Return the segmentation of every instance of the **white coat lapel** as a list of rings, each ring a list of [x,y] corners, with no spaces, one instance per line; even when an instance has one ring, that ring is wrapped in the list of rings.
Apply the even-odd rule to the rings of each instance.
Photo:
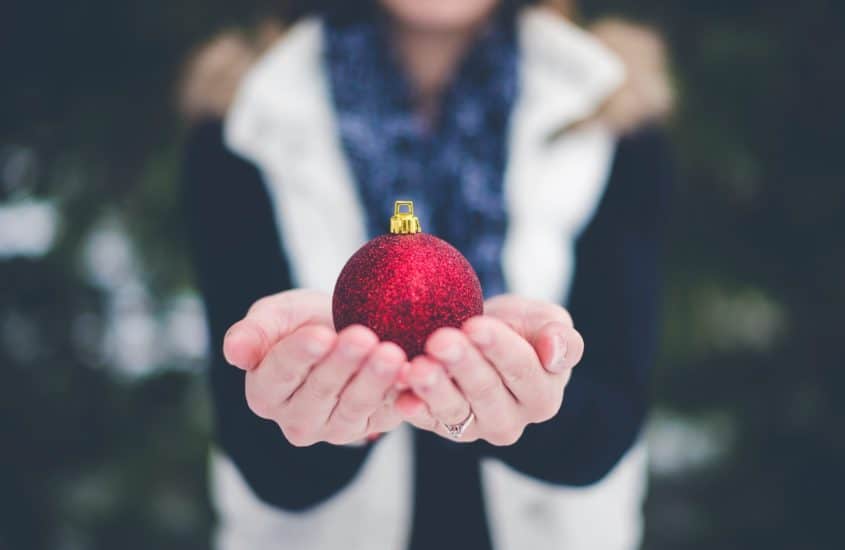
[[[532,9],[523,13],[519,22],[520,66],[520,97],[513,113],[509,146],[510,155],[505,182],[505,189],[509,222],[503,253],[503,268],[510,292],[556,303],[564,303],[573,268],[573,248],[576,237],[591,216],[605,186],[615,141],[611,133],[600,125],[587,125],[552,139],[562,129],[593,114],[621,84],[624,74],[621,63],[593,37],[556,15],[543,9]]]
[[[306,20],[296,26],[250,71],[240,89],[226,121],[226,141],[231,149],[256,163],[266,179],[296,286],[331,292],[336,278],[345,262],[365,241],[366,233],[364,214],[341,146],[322,63],[322,25],[316,20]]]

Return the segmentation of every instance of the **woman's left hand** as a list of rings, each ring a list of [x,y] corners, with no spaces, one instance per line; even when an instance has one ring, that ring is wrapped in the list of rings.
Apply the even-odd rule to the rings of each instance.
[[[512,295],[503,295],[485,302],[485,314],[468,320],[461,329],[443,328],[432,334],[426,343],[426,353],[413,359],[403,381],[411,388],[398,397],[395,408],[414,426],[451,438],[444,424],[456,425],[466,421],[472,412],[475,417],[458,440],[464,442],[482,439],[494,445],[510,445],[519,440],[526,425],[545,421],[556,415],[562,404],[564,390],[573,368],[581,359],[584,347],[583,339],[575,329],[568,313],[561,307]]]

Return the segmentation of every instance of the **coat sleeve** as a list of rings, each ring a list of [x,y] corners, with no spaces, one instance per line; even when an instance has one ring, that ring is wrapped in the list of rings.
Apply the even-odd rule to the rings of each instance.
[[[662,229],[672,177],[671,156],[665,135],[657,129],[647,129],[620,141],[607,189],[595,216],[577,242],[575,275],[568,305],[576,326],[586,340],[583,361],[575,369],[565,392],[563,405],[558,415],[548,422],[528,426],[518,444],[504,448],[487,447],[487,454],[500,458],[521,472],[557,484],[583,486],[598,482],[614,467],[637,438],[648,408],[648,376],[659,337],[660,258]]]
[[[291,288],[291,275],[284,256],[270,201],[260,174],[254,166],[227,150],[222,141],[222,125],[218,122],[207,122],[194,128],[187,138],[183,167],[183,200],[194,268],[205,305],[211,345],[210,383],[213,406],[216,443],[232,460],[255,494],[270,505],[289,510],[302,510],[330,498],[354,478],[369,452],[369,446],[343,447],[320,444],[305,448],[294,447],[288,443],[275,423],[257,417],[247,407],[244,392],[244,372],[225,363],[222,353],[222,340],[227,329],[244,315],[252,303],[261,297]]]

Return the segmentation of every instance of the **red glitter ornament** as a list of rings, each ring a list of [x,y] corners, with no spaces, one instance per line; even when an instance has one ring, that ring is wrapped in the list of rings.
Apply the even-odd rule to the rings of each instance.
[[[419,220],[414,216],[412,201],[396,201],[389,234],[377,237],[360,248],[348,261],[341,272],[335,286],[332,305],[335,328],[339,331],[352,324],[362,324],[375,332],[381,340],[394,342],[404,349],[409,359],[423,353],[425,341],[432,332],[441,327],[460,327],[468,318],[483,313],[483,295],[477,275],[469,263],[460,252],[443,240],[420,232]]]

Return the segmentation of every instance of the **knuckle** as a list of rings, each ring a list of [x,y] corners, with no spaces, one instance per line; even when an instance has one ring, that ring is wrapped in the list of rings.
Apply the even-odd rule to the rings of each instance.
[[[273,414],[272,409],[266,401],[262,399],[251,399],[253,400],[248,400],[248,404],[251,411],[257,416],[264,419],[268,419],[272,418]]]
[[[339,409],[341,409],[351,418],[358,420],[368,415],[373,407],[367,399],[352,397],[343,398],[342,405]]]
[[[306,429],[296,425],[287,425],[281,427],[283,434],[290,444],[296,447],[306,447],[314,444],[315,442]]]
[[[561,306],[556,304],[544,304],[546,309],[545,314],[552,318],[556,322],[560,323],[568,327],[572,327],[574,326],[572,317],[568,310]]]
[[[562,396],[560,391],[555,387],[545,388],[537,399],[533,400],[527,405],[525,409],[529,417],[530,422],[543,422],[549,420],[557,414],[561,406]]]
[[[495,446],[509,446],[515,444],[521,437],[523,429],[511,429],[509,430],[497,430],[491,433],[487,440]]]
[[[490,377],[479,381],[471,391],[472,398],[477,401],[488,401],[495,397],[495,396],[499,391],[501,387],[501,382],[495,377]]]
[[[513,432],[507,440],[506,444],[509,445],[513,445],[517,443],[521,438],[524,430],[521,428]]]
[[[457,423],[462,421],[467,418],[468,414],[466,411],[466,406],[462,404],[458,405],[457,404],[450,407],[444,411],[443,416],[450,423]]]
[[[494,446],[505,446],[499,441],[498,436],[493,434],[489,434],[484,438],[487,442],[488,443]]]
[[[418,428],[436,433],[441,426],[440,422],[427,413],[421,413],[409,421]]]
[[[279,382],[285,386],[296,386],[300,381],[300,375],[293,369],[283,368],[278,372]]]
[[[267,309],[270,304],[275,296],[266,296],[257,300],[252,304],[248,310],[248,315]]]
[[[518,437],[522,430],[524,426],[518,422],[514,420],[506,420],[501,423],[501,430],[502,434],[506,440],[514,436]]]
[[[365,433],[384,433],[392,431],[402,423],[402,419],[398,417],[386,415],[379,415],[371,419],[365,430]]]
[[[245,385],[245,396],[248,406],[253,413],[262,418],[268,419],[272,417],[275,409],[274,405],[264,390],[254,383],[250,383],[248,379]]]
[[[325,441],[333,445],[345,445],[350,443],[355,439],[345,434],[337,433],[334,432],[327,435]]]
[[[307,384],[309,394],[315,399],[319,401],[325,401],[335,397],[335,386],[327,381],[312,377],[309,384]]]
[[[506,446],[507,444],[506,442],[507,436],[504,432],[497,431],[490,434],[486,438],[489,443],[495,446]]]
[[[357,414],[345,406],[338,406],[335,412],[334,416],[334,420],[345,426],[348,426],[360,422],[362,415]]]
[[[508,384],[513,384],[517,385],[521,383],[526,379],[528,372],[528,366],[522,362],[518,362],[505,369],[502,369],[502,374]]]
[[[556,416],[561,406],[561,402],[559,398],[551,399],[542,400],[542,402],[537,405],[536,412],[533,419],[534,422],[545,422]]]

